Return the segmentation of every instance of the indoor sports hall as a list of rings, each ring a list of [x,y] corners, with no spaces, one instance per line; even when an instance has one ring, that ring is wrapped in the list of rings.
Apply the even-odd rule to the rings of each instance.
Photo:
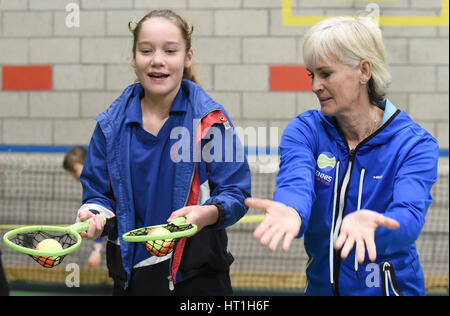
[[[9,231],[26,225],[72,225],[81,204],[82,188],[62,166],[65,153],[75,145],[87,147],[96,124],[95,117],[106,109],[135,78],[131,62],[132,38],[127,23],[137,20],[152,9],[171,9],[181,14],[194,25],[193,42],[195,68],[203,89],[225,107],[245,148],[252,174],[252,196],[272,200],[279,165],[278,146],[284,129],[295,116],[309,109],[319,109],[320,104],[311,90],[311,80],[303,63],[302,49],[303,37],[312,25],[329,16],[364,15],[372,17],[382,28],[389,67],[393,79],[388,94],[389,99],[431,134],[439,143],[438,179],[432,189],[433,202],[428,211],[425,224],[416,245],[424,272],[427,295],[449,295],[449,0],[443,0],[105,0],[0,0],[0,237],[1,260],[11,295],[111,295],[112,283],[106,264],[105,245],[100,249],[101,261],[95,268],[87,264],[93,245],[93,240],[83,240],[79,249],[67,255],[61,263],[53,268],[41,267],[31,256],[13,250],[4,243],[3,236]],[[253,232],[263,217],[262,211],[250,209],[246,216],[227,230],[229,241],[228,247],[235,259],[231,267],[231,278],[234,295],[303,295],[306,283],[307,256],[304,249],[303,238],[295,240],[287,253],[279,248],[272,253],[252,238]]]

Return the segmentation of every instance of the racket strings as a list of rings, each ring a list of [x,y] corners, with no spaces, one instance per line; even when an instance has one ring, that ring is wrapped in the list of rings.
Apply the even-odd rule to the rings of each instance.
[[[42,231],[34,231],[32,232],[20,233],[13,236],[9,238],[10,241],[22,247],[31,249],[35,249],[40,242],[45,239],[54,239],[60,243],[63,249],[70,247],[76,244],[77,240],[75,237],[67,233],[63,233]],[[42,266],[47,268],[51,268],[61,263],[65,256],[36,256],[28,254],[32,259]]]
[[[165,256],[171,253],[180,239],[181,238],[171,238],[167,239],[155,240],[144,242],[141,243],[151,255],[160,257]],[[179,226],[172,223],[165,225],[164,227],[172,233],[175,232],[184,231],[192,228],[193,226],[189,224]],[[146,227],[144,228],[135,230],[129,233],[130,236],[135,236],[146,235],[153,227]]]

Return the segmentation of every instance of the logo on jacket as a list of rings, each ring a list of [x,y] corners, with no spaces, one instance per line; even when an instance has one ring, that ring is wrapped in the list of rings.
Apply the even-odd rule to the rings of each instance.
[[[329,171],[333,169],[335,167],[336,163],[336,159],[332,154],[328,152],[325,152],[320,154],[317,160],[317,163],[318,167],[324,171]]]
[[[332,154],[328,152],[324,152],[319,155],[317,159],[317,163],[318,167],[321,170],[316,169],[315,172],[315,176],[316,180],[328,186],[331,184],[333,177],[327,173],[332,170],[333,170],[336,165],[336,159],[333,154]]]

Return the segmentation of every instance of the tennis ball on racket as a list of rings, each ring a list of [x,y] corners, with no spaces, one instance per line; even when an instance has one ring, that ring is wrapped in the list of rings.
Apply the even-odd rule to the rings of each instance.
[[[58,241],[54,239],[49,238],[43,240],[36,245],[36,250],[52,252],[58,252],[63,250],[62,246]],[[60,263],[60,257],[35,256],[38,260],[38,263],[45,267],[51,268],[52,267]]]
[[[173,239],[166,239],[162,240],[157,240],[147,241],[146,244],[146,248],[148,252],[155,256],[164,256],[168,254],[172,250],[174,243]],[[158,227],[151,230],[146,234],[149,236],[156,236],[161,235],[161,236],[169,234],[171,232],[167,229],[162,227]]]

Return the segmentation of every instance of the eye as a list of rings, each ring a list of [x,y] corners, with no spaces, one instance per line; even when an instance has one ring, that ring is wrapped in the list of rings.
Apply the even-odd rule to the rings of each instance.
[[[152,50],[150,49],[141,49],[140,52],[144,54],[148,54],[152,52]]]
[[[175,49],[168,49],[167,48],[166,53],[171,54],[173,54],[177,52],[177,50]]]
[[[326,72],[321,72],[320,75],[322,78],[328,78],[331,74],[332,73]]]

